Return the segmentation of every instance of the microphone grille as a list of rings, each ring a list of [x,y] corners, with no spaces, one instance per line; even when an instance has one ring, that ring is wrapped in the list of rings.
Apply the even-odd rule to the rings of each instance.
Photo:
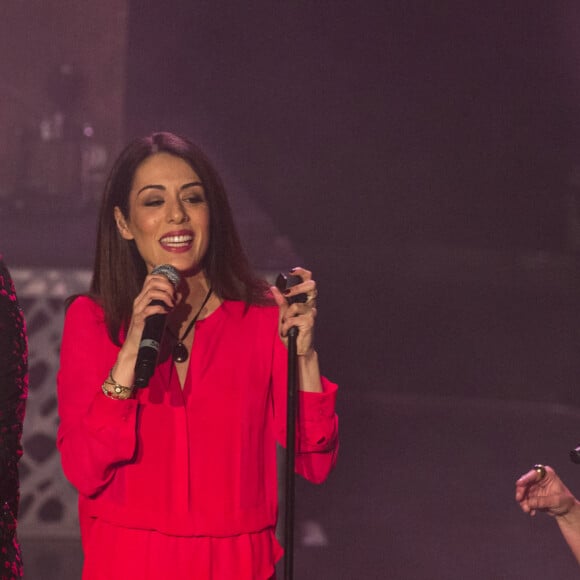
[[[155,267],[151,273],[156,275],[160,274],[166,277],[172,284],[176,289],[179,284],[181,279],[179,271],[173,266],[168,264],[164,264]]]

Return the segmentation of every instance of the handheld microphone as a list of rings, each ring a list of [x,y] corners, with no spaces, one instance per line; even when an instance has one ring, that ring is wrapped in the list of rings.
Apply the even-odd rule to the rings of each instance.
[[[164,331],[167,313],[158,313],[147,317],[142,335],[135,367],[134,376],[134,386],[137,388],[143,388],[147,386],[156,366],[159,352],[160,344]],[[172,284],[176,289],[181,279],[179,271],[171,265],[166,264],[155,267],[151,273],[164,275]],[[150,304],[166,306],[161,300],[153,300]]]
[[[300,283],[304,280],[299,276],[293,275],[287,275],[283,273],[279,273],[276,279],[275,284],[278,289],[282,292],[287,289]],[[304,303],[307,299],[307,295],[304,293],[302,293],[286,299],[289,304],[298,303]]]

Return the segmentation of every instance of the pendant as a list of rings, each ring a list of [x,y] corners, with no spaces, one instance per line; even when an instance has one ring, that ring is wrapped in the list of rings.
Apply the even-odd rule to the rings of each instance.
[[[181,342],[177,342],[173,349],[172,353],[174,361],[179,363],[184,362],[188,359],[188,351],[185,345]]]

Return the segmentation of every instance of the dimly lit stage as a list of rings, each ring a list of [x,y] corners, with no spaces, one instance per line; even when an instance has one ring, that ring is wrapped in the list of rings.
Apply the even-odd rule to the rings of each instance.
[[[375,579],[406,580],[543,580],[547,579],[572,580],[578,577],[578,567],[559,535],[556,523],[543,514],[532,519],[522,513],[513,500],[515,478],[539,460],[554,465],[575,491],[580,493],[580,467],[568,461],[568,449],[580,441],[580,410],[539,404],[451,398],[447,399],[393,396],[379,390],[361,395],[344,390],[339,404],[342,435],[340,462],[329,480],[319,487],[298,481],[295,568],[295,580],[342,580]],[[79,541],[23,537],[27,580],[79,580],[82,557]]]
[[[318,487],[298,481],[295,568],[296,580],[344,579],[431,580],[571,580],[578,577],[578,567],[561,538],[554,520],[541,515],[532,519],[520,512],[513,499],[515,479],[537,462],[553,465],[576,494],[580,496],[580,467],[569,462],[568,451],[580,442],[580,372],[578,268],[573,256],[450,248],[389,247],[373,249],[372,266],[380,265],[380,276],[371,277],[361,261],[345,280],[351,287],[334,286],[332,271],[321,275],[319,342],[324,371],[341,386],[338,404],[342,444],[337,467],[327,482]],[[94,236],[94,214],[87,210],[70,212],[62,211],[1,211],[0,248],[17,277],[31,333],[31,389],[25,433],[22,538],[27,580],[79,580],[83,558],[74,520],[76,503],[64,479],[58,479],[58,458],[51,439],[56,429],[54,381],[59,325],[52,329],[47,321],[52,315],[62,316],[63,297],[87,284]],[[247,243],[265,270],[289,267],[297,258],[269,222],[254,222],[259,212],[250,208],[242,217]],[[312,252],[321,265],[332,257]],[[279,247],[263,241],[277,238]],[[342,333],[332,330],[336,318]],[[37,512],[47,519],[37,525]],[[362,288],[365,298],[354,301]],[[33,239],[35,253],[26,247]]]

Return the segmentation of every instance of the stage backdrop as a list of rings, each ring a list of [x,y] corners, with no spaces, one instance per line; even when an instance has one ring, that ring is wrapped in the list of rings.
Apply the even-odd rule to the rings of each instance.
[[[64,301],[70,294],[87,291],[91,274],[86,270],[29,269],[13,269],[12,274],[19,298],[24,311],[28,329],[30,383],[23,437],[24,453],[20,465],[21,489],[20,534],[24,536],[56,537],[78,536],[77,504],[76,491],[65,479],[60,466],[60,457],[56,448],[56,435],[58,424],[56,389],[56,373],[58,369],[60,343],[64,313]]]
[[[56,198],[72,197],[82,203],[100,190],[108,158],[117,151],[123,139],[127,0],[106,0],[90,3],[61,0],[57,3],[40,0],[29,0],[25,2],[1,1],[0,53],[9,57],[0,59],[0,77],[2,81],[0,92],[0,202],[14,198],[24,204],[27,197]]]

